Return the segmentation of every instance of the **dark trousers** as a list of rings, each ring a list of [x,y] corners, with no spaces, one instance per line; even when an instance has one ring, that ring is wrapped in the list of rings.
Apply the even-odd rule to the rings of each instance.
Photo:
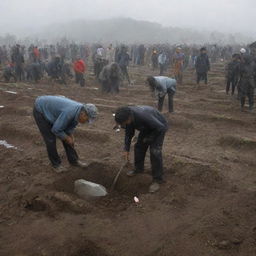
[[[24,71],[22,66],[16,66],[15,69],[15,74],[18,81],[23,81],[24,79]]]
[[[163,64],[159,64],[160,70],[160,74],[158,75],[163,75],[165,69],[165,65]]]
[[[252,79],[243,79],[241,80],[240,89],[240,95],[241,107],[243,108],[245,104],[246,98],[247,97],[248,97],[249,105],[249,109],[251,109],[252,111],[254,104],[254,83]]]
[[[163,179],[163,170],[162,149],[163,143],[164,141],[165,133],[161,133],[156,136],[152,142],[148,143],[144,141],[147,137],[149,134],[140,131],[137,142],[135,146],[135,168],[136,172],[143,172],[144,170],[144,162],[146,154],[148,147],[150,147],[150,156],[152,172],[152,176],[154,181],[161,182]]]
[[[168,101],[169,105],[168,105],[169,107],[169,111],[171,114],[174,110],[173,105],[173,97],[175,93],[174,91],[170,89],[167,93],[168,93],[168,97],[169,103]],[[165,96],[161,97],[159,97],[158,100],[158,110],[161,112],[162,111],[164,102]]]
[[[235,77],[228,77],[227,82],[226,89],[226,93],[228,94],[230,89],[230,85],[232,88],[232,95],[234,95],[236,86],[237,85],[237,81]]]
[[[56,146],[56,136],[51,132],[52,126],[44,117],[43,115],[34,108],[33,113],[36,123],[41,133],[47,148],[48,156],[50,161],[55,168],[61,165],[61,160],[58,154]],[[69,163],[73,165],[77,163],[78,159],[78,157],[77,153],[73,147],[63,141],[63,145],[65,149]]]
[[[85,74],[76,72],[75,75],[75,79],[77,84],[80,84],[81,87],[84,87],[85,86],[85,82],[84,75]]]
[[[129,85],[131,83],[130,80],[129,74],[128,73],[127,66],[120,66],[120,68],[124,77],[126,77],[126,80],[127,78]]]
[[[208,82],[208,76],[207,72],[203,72],[205,73],[197,73],[197,84],[199,84],[201,80],[204,80],[206,85]]]

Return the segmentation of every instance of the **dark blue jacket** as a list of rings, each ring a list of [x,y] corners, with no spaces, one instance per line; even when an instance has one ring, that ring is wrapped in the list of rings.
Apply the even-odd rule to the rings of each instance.
[[[147,138],[151,141],[152,141],[159,135],[166,132],[168,129],[167,121],[166,120],[160,112],[156,109],[152,107],[148,106],[130,106],[129,108],[131,109],[132,113],[132,122],[131,124],[126,126],[125,130],[125,151],[130,151],[130,149],[131,141],[135,133],[135,130],[138,130],[147,134]]]

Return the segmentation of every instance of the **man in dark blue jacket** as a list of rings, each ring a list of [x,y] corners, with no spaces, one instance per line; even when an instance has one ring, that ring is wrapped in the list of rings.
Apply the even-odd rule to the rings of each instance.
[[[64,97],[56,96],[41,96],[36,99],[33,112],[35,120],[42,135],[46,145],[49,159],[56,172],[62,172],[66,170],[61,165],[61,160],[58,154],[56,146],[56,138],[61,139],[67,155],[69,163],[75,166],[86,167],[86,165],[78,160],[78,155],[74,148],[74,138],[72,134],[78,123],[84,123],[93,121],[97,115],[97,108],[92,104],[83,104],[69,99]]]
[[[200,54],[196,59],[195,66],[197,74],[197,85],[199,85],[200,81],[203,80],[204,80],[205,84],[209,83],[208,82],[208,73],[210,70],[210,62],[208,57],[206,48],[204,47],[200,49]]]
[[[153,193],[160,189],[160,185],[163,181],[162,145],[163,145],[165,134],[168,128],[167,126],[167,122],[160,112],[154,108],[149,106],[128,106],[126,107],[122,107],[117,110],[115,115],[115,119],[116,123],[126,130],[125,135],[125,152],[126,160],[129,161],[129,154],[131,142],[136,130],[140,131],[137,142],[135,146],[135,170],[130,171],[126,174],[129,176],[133,176],[144,171],[144,163],[145,157],[148,147],[150,147],[150,155],[152,171],[153,181],[149,189],[149,192]]]

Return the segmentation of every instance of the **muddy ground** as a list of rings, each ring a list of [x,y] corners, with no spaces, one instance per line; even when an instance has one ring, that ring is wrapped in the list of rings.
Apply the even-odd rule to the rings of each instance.
[[[109,189],[115,175],[122,164],[123,132],[117,133],[112,129],[114,124],[112,114],[118,106],[126,104],[139,104],[156,105],[144,83],[144,77],[152,73],[148,67],[131,68],[131,76],[135,86],[122,88],[119,96],[103,96],[92,76],[87,78],[87,88],[81,88],[73,83],[67,86],[42,81],[38,84],[26,84],[0,83],[0,105],[5,105],[0,110],[0,138],[17,147],[17,149],[0,146],[0,256],[153,256],[256,256],[256,158],[255,113],[241,113],[237,100],[225,95],[224,90],[225,83],[222,64],[214,66],[209,76],[209,85],[195,89],[194,76],[191,70],[185,73],[184,85],[179,86],[175,99],[175,113],[171,115],[165,114],[170,126],[163,149],[166,182],[158,193],[151,195],[146,192],[151,181],[148,155],[146,163],[147,173],[134,178],[129,178],[122,174],[117,184],[116,190],[104,198],[83,200],[77,197],[73,192],[73,184],[76,179],[82,178],[102,184]],[[76,130],[76,147],[82,159],[90,163],[88,170],[69,167],[62,146],[58,145],[59,151],[63,158],[63,164],[69,168],[69,172],[61,174],[54,173],[49,165],[44,145],[32,116],[33,103],[36,97],[43,94],[63,95],[79,101],[95,103],[101,111],[98,120],[92,125],[79,126]],[[138,196],[140,203],[135,205],[133,196]],[[17,94],[6,93],[14,90]]]

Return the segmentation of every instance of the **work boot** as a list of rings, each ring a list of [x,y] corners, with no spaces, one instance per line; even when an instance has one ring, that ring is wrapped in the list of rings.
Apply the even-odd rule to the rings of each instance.
[[[154,182],[150,185],[149,189],[149,193],[153,193],[157,192],[160,188],[160,184],[158,182]]]
[[[87,168],[89,165],[86,163],[79,160],[74,164],[72,164],[73,166],[83,168]]]
[[[132,177],[143,172],[143,171],[130,170],[131,171],[129,171],[125,174],[129,177]]]
[[[61,166],[55,167],[53,167],[54,172],[59,173],[63,173],[68,171],[66,167],[65,169],[65,167],[60,165]]]

